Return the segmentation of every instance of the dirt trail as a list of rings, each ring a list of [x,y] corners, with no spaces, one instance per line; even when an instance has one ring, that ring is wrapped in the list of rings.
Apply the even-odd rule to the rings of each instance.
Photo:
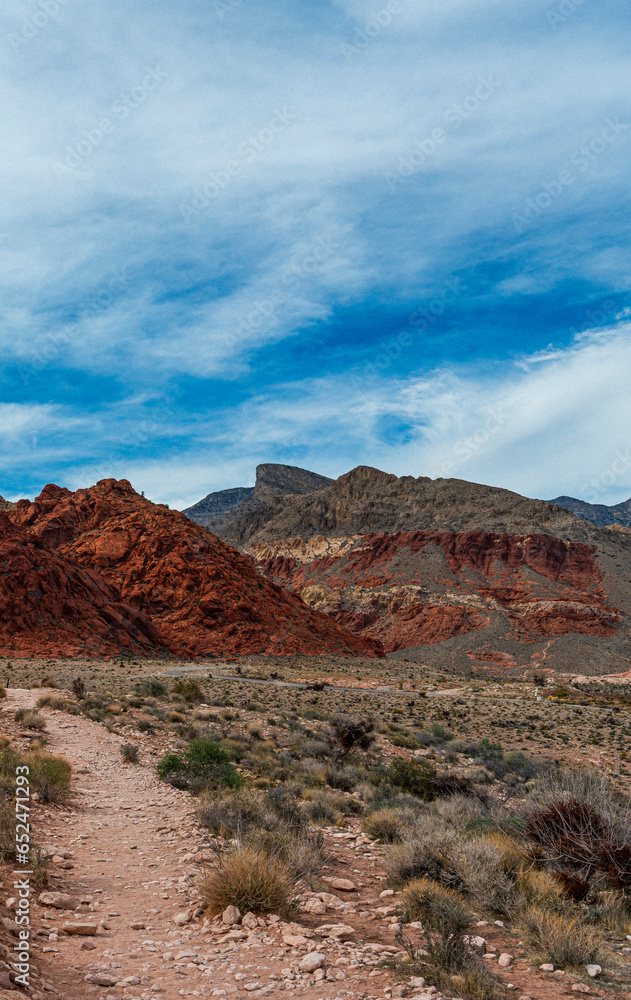
[[[116,972],[117,981],[146,971],[151,979],[159,980],[168,995],[171,986],[183,987],[179,975],[151,976],[155,963],[142,942],[152,937],[174,939],[173,914],[185,910],[191,896],[189,878],[198,872],[191,862],[191,850],[196,850],[200,839],[194,829],[190,796],[158,781],[153,768],[156,759],[150,756],[139,766],[123,764],[120,749],[123,740],[83,717],[43,710],[47,720],[47,750],[65,755],[75,770],[72,805],[67,809],[45,809],[43,828],[34,831],[38,842],[72,852],[71,867],[65,870],[53,865],[50,871],[58,874],[51,886],[90,901],[81,907],[83,919],[110,924],[95,937],[96,951],[85,951],[81,946],[91,938],[60,936],[58,941],[43,942],[50,979],[69,1000],[104,994],[103,988],[84,982],[90,966],[101,959]],[[5,705],[9,711],[33,706],[40,691],[10,690]],[[48,909],[45,924],[59,926],[73,915]],[[144,928],[132,929],[132,923],[144,923]]]
[[[51,934],[35,936],[37,959],[44,976],[66,1000],[123,998],[147,1000],[151,997],[281,995],[310,988],[307,995],[319,998],[383,997],[383,990],[392,979],[391,974],[374,968],[384,948],[395,951],[393,936],[384,925],[366,924],[366,911],[359,913],[357,906],[384,904],[377,894],[383,887],[374,870],[378,862],[365,845],[344,842],[332,833],[331,856],[324,877],[347,876],[358,880],[357,892],[332,895],[326,906],[314,898],[314,911],[301,917],[309,941],[286,942],[283,937],[300,934],[300,928],[279,922],[239,929],[236,940],[223,940],[230,927],[212,927],[198,919],[179,927],[173,917],[194,910],[197,895],[193,884],[199,874],[198,853],[203,850],[203,838],[194,826],[194,804],[190,796],[158,781],[155,771],[156,756],[142,750],[140,765],[123,764],[120,749],[124,740],[85,718],[45,709],[47,750],[62,754],[74,765],[73,797],[67,808],[42,807],[35,835],[39,843],[73,853],[70,859],[50,865],[51,890],[69,893],[84,901],[74,912],[35,906],[35,928],[49,929]],[[316,945],[310,928],[325,923],[353,923],[358,938],[377,944],[374,949],[355,942],[318,942],[316,949],[327,953],[327,979],[301,974],[295,966]],[[80,937],[54,933],[67,920],[81,920],[100,924],[96,937]],[[8,715],[21,707],[33,707],[41,692],[13,689],[4,703]]]

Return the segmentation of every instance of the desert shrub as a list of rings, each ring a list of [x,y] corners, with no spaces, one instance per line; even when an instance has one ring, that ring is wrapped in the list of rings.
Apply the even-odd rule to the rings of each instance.
[[[411,881],[402,892],[402,900],[408,920],[418,921],[422,924],[426,950],[431,964],[452,972],[457,972],[469,964],[471,960],[469,951],[464,938],[471,919],[471,915],[462,897],[453,890],[422,878]]]
[[[521,928],[527,947],[531,949],[538,960],[547,961],[563,968],[578,968],[594,962],[598,959],[603,942],[600,934],[580,917],[574,917],[533,906],[523,913],[520,920]]]
[[[329,722],[329,728],[328,745],[336,763],[337,763],[356,750],[368,751],[374,742],[374,721],[370,718],[363,719],[355,718],[340,714],[333,717]]]
[[[139,748],[135,744],[125,743],[120,748],[123,761],[127,763],[138,763],[139,757]]]
[[[421,878],[428,879],[453,888],[461,888],[461,880],[454,870],[450,855],[458,839],[454,832],[444,829],[429,838],[426,830],[414,832],[407,838],[386,848],[384,855],[384,864],[389,884],[398,889],[413,880]]]
[[[242,912],[269,913],[289,915],[296,893],[296,883],[290,867],[279,858],[272,857],[264,850],[238,844],[221,853],[216,854],[200,886],[201,898],[211,915],[220,913],[229,905],[236,905]]]
[[[72,680],[72,690],[74,695],[78,700],[82,700],[85,696],[86,691],[86,687],[84,679],[80,675]]]
[[[251,828],[273,829],[278,824],[278,816],[266,795],[262,791],[241,788],[234,790],[228,790],[215,793],[205,793],[200,798],[197,811],[199,823],[214,834],[227,838],[243,837]]]
[[[15,720],[24,728],[36,731],[44,731],[46,728],[46,719],[35,710],[20,708],[15,714]]]
[[[204,695],[201,687],[198,681],[190,677],[180,677],[175,680],[172,685],[172,693],[181,698],[188,703],[193,704],[204,701]]]
[[[242,784],[242,779],[230,761],[230,755],[221,743],[202,738],[191,740],[187,749],[182,753],[170,753],[165,755],[156,767],[159,777],[180,788],[185,788],[195,793],[208,789],[225,787],[236,788]]]
[[[171,711],[168,715],[169,721],[177,723],[186,723],[186,716],[178,711]]]
[[[5,863],[15,858],[15,844],[16,824],[15,809],[10,807],[4,801],[0,800],[0,860]]]
[[[148,678],[138,682],[134,686],[134,690],[136,694],[148,697],[163,698],[167,696],[168,692],[168,686],[163,682],[154,678]]]
[[[152,733],[155,731],[154,726],[154,719],[146,717],[141,717],[136,721],[137,728],[139,732]],[[97,721],[102,721],[100,720],[94,720]]]
[[[313,799],[306,804],[303,808],[310,821],[316,825],[331,826],[339,822],[341,818],[340,812],[334,799],[325,793],[315,794]]]
[[[476,907],[504,916],[515,910],[517,903],[517,896],[514,885],[514,879],[506,873],[503,854],[497,847],[483,839],[461,839],[452,845],[449,854],[449,863],[460,883],[460,891],[467,896]]]
[[[41,800],[46,803],[55,803],[62,802],[65,798],[70,786],[72,771],[70,763],[62,756],[38,751],[25,755],[24,762],[28,765],[31,788],[38,793]]]
[[[54,695],[49,694],[39,698],[37,702],[37,708],[47,707],[53,710],[62,711],[72,714],[79,714],[78,710],[74,703],[67,699]]]
[[[391,784],[405,792],[427,801],[436,797],[435,788],[436,770],[427,764],[401,758],[397,758],[388,769],[387,775]]]
[[[535,789],[526,812],[526,826],[528,834],[550,862],[556,867],[568,893],[578,900],[585,898],[591,889],[609,888],[623,892],[631,891],[631,813],[628,800],[620,800],[606,779],[586,772],[559,772],[547,776]]]
[[[301,796],[303,789],[301,784],[296,782],[282,782],[267,792],[267,798],[276,815],[284,822],[289,824],[294,828],[306,825],[306,817],[296,800]]]
[[[7,692],[5,687],[1,685],[0,686],[0,699],[5,699],[7,696]]]
[[[48,677],[44,677],[40,682],[40,687],[45,688],[57,688],[57,684],[52,678]]]
[[[362,829],[366,834],[385,843],[391,844],[400,842],[409,830],[411,825],[409,816],[399,810],[391,808],[383,808],[369,814],[363,818]]]
[[[495,743],[485,738],[478,743],[469,743],[458,741],[454,747],[460,753],[473,758],[475,764],[484,767],[497,778],[505,781],[509,784],[524,782],[536,776],[539,770],[536,762],[528,758],[521,751],[512,751],[505,754],[500,742]]]
[[[357,772],[355,771],[333,766],[328,766],[323,769],[324,780],[328,786],[337,790],[349,792],[354,789],[357,779]]]

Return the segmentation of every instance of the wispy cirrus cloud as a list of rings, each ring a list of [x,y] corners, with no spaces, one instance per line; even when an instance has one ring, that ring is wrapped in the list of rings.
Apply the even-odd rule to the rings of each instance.
[[[628,285],[628,170],[631,124],[622,3],[581,4],[558,30],[550,25],[546,5],[508,6],[496,0],[382,4],[353,0],[296,6],[287,1],[229,3],[222,9],[194,0],[177,20],[165,0],[132,6],[111,0],[97,10],[74,2],[5,0],[0,23],[6,58],[0,76],[6,96],[0,257],[3,269],[0,390],[5,404],[39,408],[40,434],[3,473],[12,491],[31,490],[36,480],[90,468],[90,455],[114,468],[156,469],[156,491],[182,453],[200,475],[173,495],[188,501],[204,477],[198,450],[241,476],[248,444],[247,413],[259,411],[259,449],[323,467],[339,449],[338,472],[349,456],[379,464],[421,462],[440,468],[439,455],[457,445],[441,421],[441,409],[454,405],[475,413],[476,390],[493,397],[551,367],[552,358],[521,373],[512,362],[555,345],[558,365],[577,363],[575,332],[595,325],[585,316],[610,299],[623,307]],[[464,291],[452,308],[412,339],[361,393],[348,383],[452,281]],[[507,481],[513,474],[510,447],[501,450],[502,427],[485,465],[483,448],[461,466],[467,474]],[[356,400],[357,425],[329,400],[339,431],[328,438],[326,409],[306,427],[327,387]],[[610,404],[584,387],[596,428]],[[418,412],[404,433],[396,423],[414,400]],[[71,431],[56,438],[56,413],[69,416]],[[614,140],[597,144],[612,120],[618,123]],[[555,440],[564,444],[563,413],[553,407],[558,422]],[[587,434],[597,466],[601,453],[594,434]],[[558,180],[570,168],[572,183]]]

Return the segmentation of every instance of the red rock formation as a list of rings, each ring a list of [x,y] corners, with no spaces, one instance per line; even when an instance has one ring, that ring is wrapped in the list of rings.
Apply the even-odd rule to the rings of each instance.
[[[491,612],[500,612],[505,624],[507,638],[533,642],[542,637],[580,634],[605,637],[613,635],[622,621],[617,609],[608,606],[592,547],[582,543],[566,542],[548,534],[516,535],[478,531],[454,532],[417,532],[327,538],[320,536],[259,543],[251,549],[261,571],[272,580],[301,592],[306,602],[357,633],[380,640],[387,652],[419,645],[429,645],[487,627]],[[500,658],[490,662],[508,662],[502,654],[491,654]]]
[[[141,614],[120,601],[120,597],[96,572],[73,564],[57,554],[46,551],[22,530],[11,522],[6,514],[0,512],[0,656],[29,655],[71,656],[110,655],[123,652],[144,653],[158,651],[163,642],[151,623]]]
[[[153,503],[138,495],[127,481],[109,479],[75,493],[50,484],[34,502],[21,501],[12,516],[43,547],[57,552],[72,562],[95,571],[120,593],[123,600],[150,620],[171,649],[182,655],[265,653],[283,654],[326,653],[380,655],[380,647],[374,640],[351,634],[331,619],[307,607],[300,598],[258,575],[250,558],[235,551],[181,513]]]

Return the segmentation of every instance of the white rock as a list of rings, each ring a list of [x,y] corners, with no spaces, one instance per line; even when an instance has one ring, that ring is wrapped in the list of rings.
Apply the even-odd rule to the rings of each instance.
[[[224,924],[229,925],[237,924],[241,922],[242,918],[241,912],[236,906],[230,905],[222,912],[222,920]]]
[[[590,978],[594,978],[602,973],[602,967],[597,964],[589,964],[586,966],[586,970]]]
[[[476,935],[470,936],[468,935],[464,937],[465,943],[471,948],[482,953],[486,950],[487,942],[485,938]]]
[[[315,970],[323,967],[326,961],[326,957],[324,954],[317,952],[311,952],[300,961],[299,966],[300,971],[310,973],[316,972]]]
[[[554,972],[554,965],[550,963],[545,963],[539,966],[540,971],[548,972],[549,973]]]
[[[173,921],[176,925],[180,926],[184,926],[190,922],[192,918],[190,913],[184,911],[179,913],[174,916]]]
[[[498,965],[502,968],[507,968],[511,967],[513,960],[513,956],[507,953],[501,953],[498,960]]]
[[[342,940],[347,940],[353,937],[356,932],[352,926],[344,924],[324,924],[316,928],[315,932],[320,935],[326,937],[334,938]]]

